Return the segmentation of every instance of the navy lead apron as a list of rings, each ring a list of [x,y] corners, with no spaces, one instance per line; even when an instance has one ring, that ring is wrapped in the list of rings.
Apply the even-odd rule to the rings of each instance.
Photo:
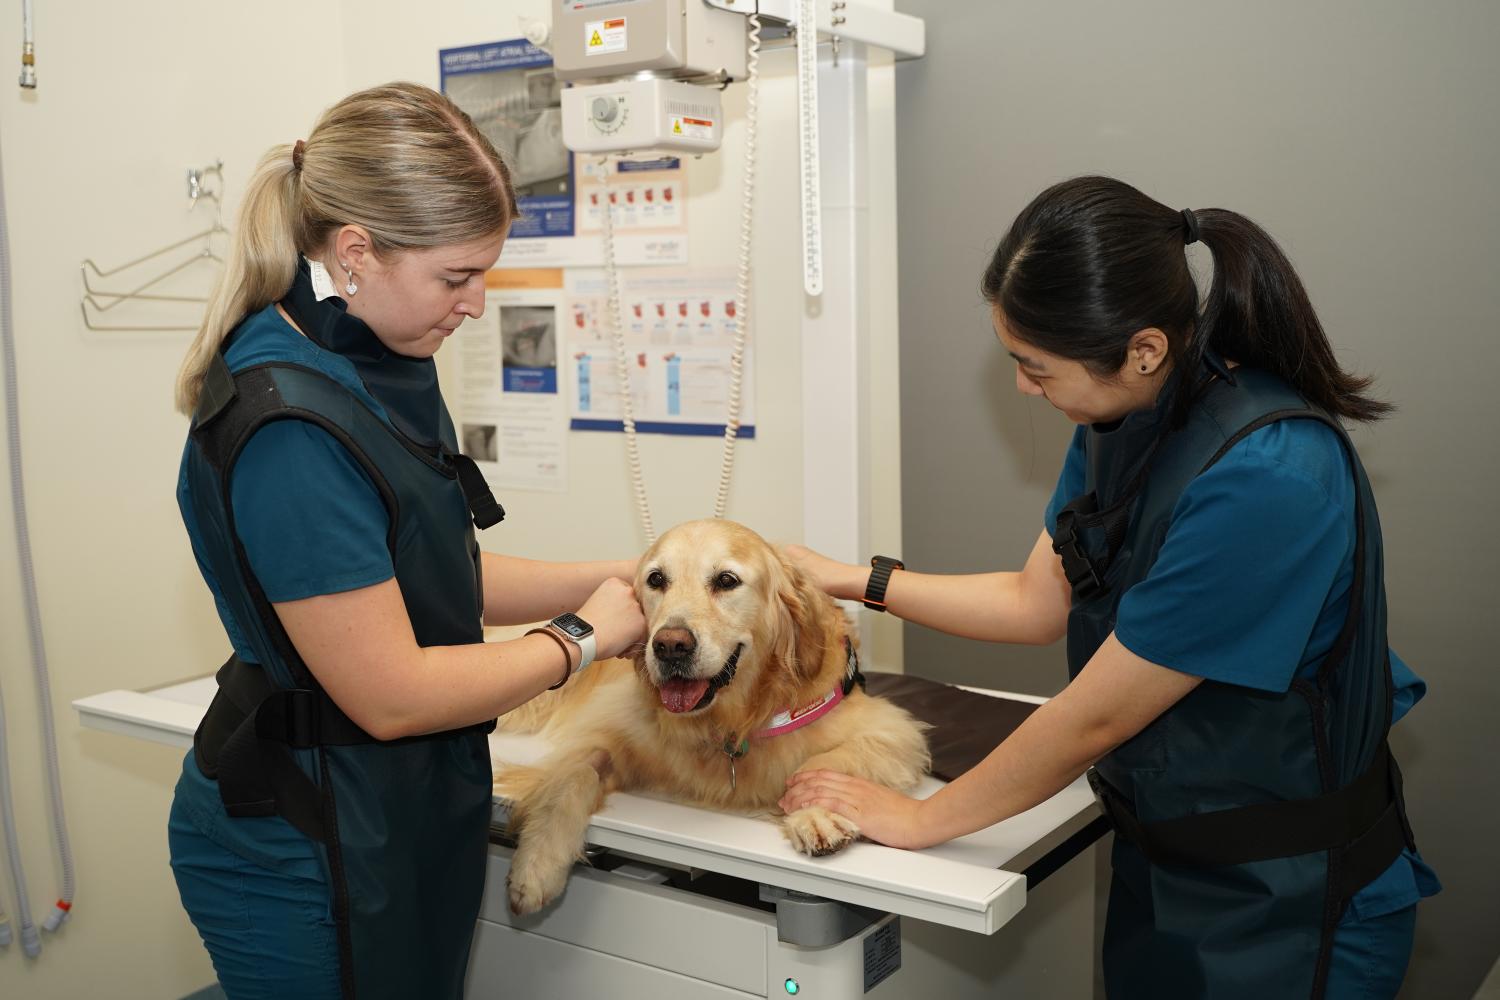
[[[1109,997],[1237,998],[1322,997],[1334,929],[1353,894],[1385,870],[1412,841],[1402,805],[1400,775],[1386,745],[1392,702],[1380,528],[1368,479],[1343,428],[1269,373],[1241,368],[1207,383],[1182,427],[1165,427],[1167,406],[1132,415],[1112,430],[1091,429],[1086,438],[1086,491],[1059,513],[1054,543],[1074,592],[1067,630],[1070,675],[1076,677],[1111,632],[1122,594],[1147,576],[1170,527],[1172,513],[1187,484],[1251,432],[1279,420],[1313,419],[1335,430],[1350,460],[1356,481],[1356,550],[1348,618],[1313,680],[1298,679],[1282,694],[1207,681],[1099,763],[1089,777],[1116,833],[1103,965]]]
[[[388,547],[419,646],[481,642],[483,597],[479,551],[470,522],[484,528],[504,517],[472,462],[458,453],[445,412],[437,445],[426,447],[388,425],[348,389],[318,372],[286,363],[257,364],[232,376],[220,355],[211,369],[191,429],[187,476],[210,567],[258,662],[231,659],[219,672],[220,688],[195,738],[195,755],[204,774],[217,781],[230,817],[280,815],[320,845],[337,926],[343,997],[459,998],[483,888],[493,782],[484,726],[388,742],[376,741],[343,715],[317,684],[292,646],[251,571],[235,529],[229,486],[236,458],[257,429],[274,420],[305,420],[328,431],[350,452],[375,484],[390,516]],[[310,337],[318,328],[304,270],[285,303]]]

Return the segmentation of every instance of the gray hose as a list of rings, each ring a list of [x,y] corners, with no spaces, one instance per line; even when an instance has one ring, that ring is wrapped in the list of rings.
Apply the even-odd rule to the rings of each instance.
[[[27,614],[32,660],[36,678],[53,826],[63,870],[63,889],[60,899],[44,923],[48,930],[56,930],[70,909],[74,891],[73,860],[67,834],[62,800],[59,761],[39,604],[26,513],[19,414],[17,366],[14,341],[9,239],[3,173],[0,169],[0,347],[3,359],[12,497],[18,555]],[[17,912],[23,948],[28,956],[35,957],[41,950],[40,936],[31,918],[14,819],[8,752],[5,739],[3,695],[0,695],[0,804],[18,903]]]

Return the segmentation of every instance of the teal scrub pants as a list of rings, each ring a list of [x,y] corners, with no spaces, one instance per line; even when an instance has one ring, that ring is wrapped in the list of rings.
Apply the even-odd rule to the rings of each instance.
[[[1417,906],[1413,904],[1396,911],[1362,919],[1356,915],[1353,906],[1348,909],[1335,932],[1325,1000],[1393,1000],[1405,976],[1413,945]]]
[[[216,974],[229,1000],[339,1000],[340,988],[336,930],[320,862],[313,858],[295,860],[284,872],[272,871],[242,857],[205,836],[175,800],[168,826],[171,865],[182,903],[210,954]]]

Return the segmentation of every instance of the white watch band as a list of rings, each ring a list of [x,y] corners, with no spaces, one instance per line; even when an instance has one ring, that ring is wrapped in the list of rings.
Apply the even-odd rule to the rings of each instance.
[[[579,646],[581,653],[581,659],[575,672],[580,672],[595,659],[597,651],[596,635],[592,631],[581,640],[572,640]]]

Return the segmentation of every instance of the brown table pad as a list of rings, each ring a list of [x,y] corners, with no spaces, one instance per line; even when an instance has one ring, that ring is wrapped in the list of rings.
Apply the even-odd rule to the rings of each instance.
[[[931,774],[945,781],[952,781],[976,765],[1040,706],[1034,704],[979,694],[912,675],[868,672],[866,693],[888,699],[932,727],[927,736],[932,755]]]

